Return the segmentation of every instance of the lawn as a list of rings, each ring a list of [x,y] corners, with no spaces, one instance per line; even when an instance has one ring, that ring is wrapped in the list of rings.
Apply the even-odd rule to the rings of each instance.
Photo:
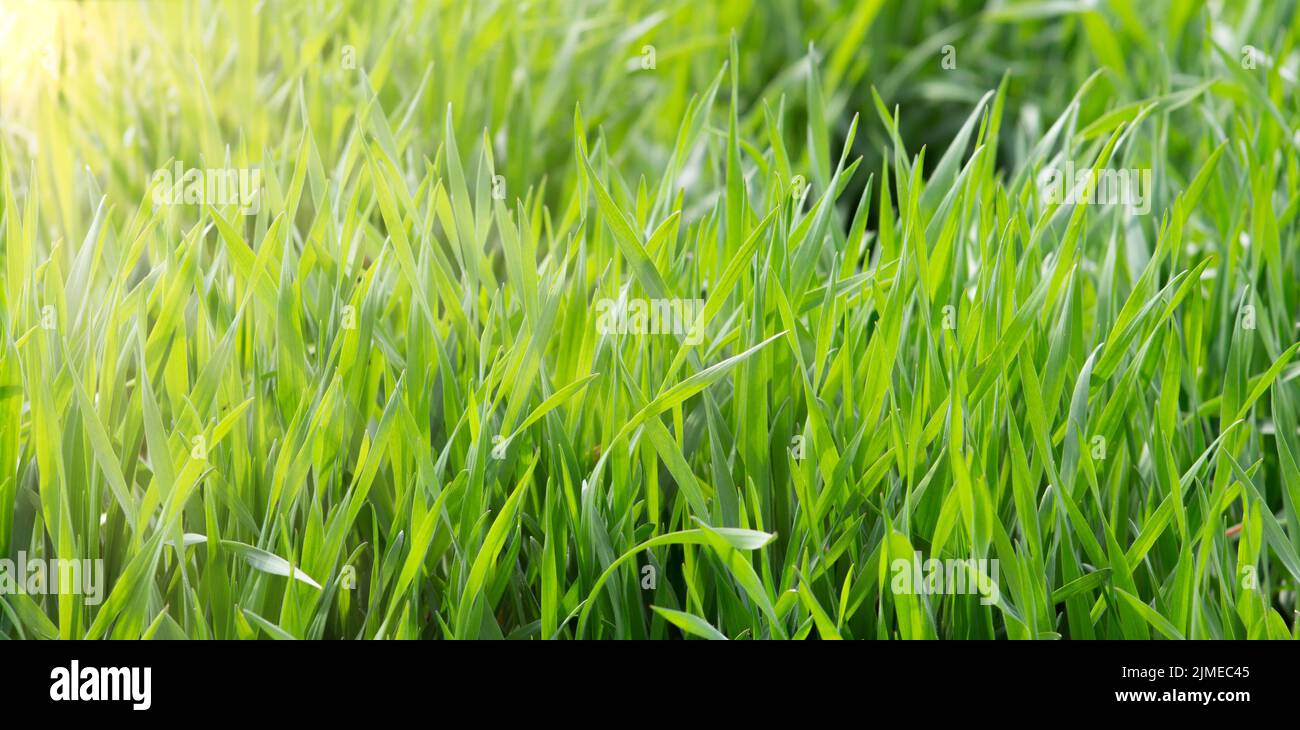
[[[540,0],[0,2],[0,638],[789,639],[1296,639],[1300,573],[1300,118],[1295,2],[858,0]]]

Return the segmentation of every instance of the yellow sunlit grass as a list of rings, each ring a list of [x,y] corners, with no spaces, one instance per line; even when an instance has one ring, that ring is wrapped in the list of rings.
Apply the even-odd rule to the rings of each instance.
[[[123,22],[125,16],[135,14],[135,5],[123,2],[82,3],[59,0],[0,0],[0,96],[0,128],[30,141],[35,110],[42,98],[55,98],[60,89],[111,62],[120,50],[131,24]]]

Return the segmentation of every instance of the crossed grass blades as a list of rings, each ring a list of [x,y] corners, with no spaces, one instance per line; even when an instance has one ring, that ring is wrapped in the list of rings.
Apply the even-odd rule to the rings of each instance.
[[[39,93],[6,99],[0,160],[0,554],[105,560],[109,592],[96,607],[73,595],[0,594],[0,635],[9,638],[326,638],[1294,638],[1300,548],[1296,341],[1299,292],[1294,8],[1281,4],[884,3],[586,3],[513,3],[88,3],[65,7],[56,65]],[[1153,214],[1133,217],[1121,206],[1049,204],[1035,183],[1042,171],[1073,159],[1080,167],[1153,169]],[[182,159],[188,166],[260,168],[264,186],[259,212],[245,217],[233,206],[154,206],[149,175]],[[912,556],[998,559],[1001,600],[988,606],[972,595],[894,595],[888,565]],[[672,335],[602,336],[593,319],[599,298],[704,298],[700,344]],[[942,46],[956,48],[956,68],[939,67]]]

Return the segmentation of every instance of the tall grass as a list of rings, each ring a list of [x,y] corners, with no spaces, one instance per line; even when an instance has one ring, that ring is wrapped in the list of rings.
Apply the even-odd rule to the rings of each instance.
[[[0,554],[102,560],[108,584],[101,604],[72,592],[0,592],[0,636],[11,638],[1295,638],[1300,556],[1300,432],[1296,356],[1300,285],[1295,16],[1292,3],[857,3],[429,2],[244,3],[6,5],[11,19],[49,12],[50,37],[8,40],[30,72],[0,79]],[[166,199],[154,171],[184,167],[258,170],[257,204]],[[907,590],[898,566],[931,559],[964,561],[958,575],[989,592]],[[601,316],[636,304],[678,317],[611,329]],[[1044,181],[1070,166],[1097,173],[1063,200]],[[1117,171],[1130,171],[1144,203],[1108,200]]]

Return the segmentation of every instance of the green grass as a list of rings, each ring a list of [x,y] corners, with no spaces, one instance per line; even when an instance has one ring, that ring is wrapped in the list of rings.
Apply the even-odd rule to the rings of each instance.
[[[0,555],[104,560],[105,600],[0,590],[0,638],[1295,638],[1300,558],[1300,334],[1300,152],[1295,4],[934,2],[450,2],[253,3],[56,3],[58,34],[10,36],[0,107]],[[260,206],[155,203],[153,172],[182,165],[261,170]],[[1150,212],[1049,199],[1039,181],[1064,165],[1151,172]],[[611,334],[599,321],[605,300],[700,300],[687,327],[667,334]],[[976,560],[969,581],[996,581],[998,598],[898,591],[893,561]]]

